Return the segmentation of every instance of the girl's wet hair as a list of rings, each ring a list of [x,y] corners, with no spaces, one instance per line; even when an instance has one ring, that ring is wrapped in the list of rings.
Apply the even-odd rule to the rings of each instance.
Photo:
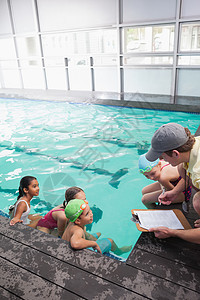
[[[83,189],[82,189],[78,187],[74,186],[75,187],[71,187],[66,190],[65,195],[65,199],[63,203],[63,207],[65,208],[69,201],[73,199],[75,199],[76,194],[80,192],[84,192]]]
[[[24,188],[28,189],[29,186],[33,180],[38,180],[35,177],[31,176],[27,176],[23,177],[20,181],[19,192],[19,196],[18,194],[17,200],[23,196],[25,195],[24,190]]]

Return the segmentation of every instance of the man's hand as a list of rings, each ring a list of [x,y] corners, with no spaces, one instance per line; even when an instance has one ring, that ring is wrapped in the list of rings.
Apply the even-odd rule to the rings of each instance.
[[[154,232],[155,236],[156,237],[161,239],[168,238],[173,236],[173,230],[166,227],[159,227],[155,228],[151,228],[150,227],[149,232]]]
[[[177,195],[172,191],[174,190],[171,190],[164,193],[164,194],[162,193],[158,198],[159,203],[162,203],[164,205],[169,205],[175,200]]]

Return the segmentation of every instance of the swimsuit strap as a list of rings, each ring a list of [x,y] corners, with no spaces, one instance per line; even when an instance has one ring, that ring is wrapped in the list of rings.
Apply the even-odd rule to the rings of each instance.
[[[56,211],[64,211],[66,209],[55,209],[57,210],[52,210],[52,213]]]
[[[170,163],[166,164],[165,165],[161,167],[161,170],[165,167],[171,164],[168,164]]]
[[[17,208],[18,204],[21,202],[25,202],[27,206],[27,210],[31,208],[30,207],[26,201],[27,200],[19,199],[16,204],[15,208]],[[15,211],[16,213],[16,210]]]
[[[49,213],[53,219],[52,213],[58,211],[65,211],[65,209],[54,209],[56,210],[51,210]]]

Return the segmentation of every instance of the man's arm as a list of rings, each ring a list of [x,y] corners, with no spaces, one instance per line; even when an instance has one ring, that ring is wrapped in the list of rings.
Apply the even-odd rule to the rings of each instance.
[[[153,228],[149,229],[149,232],[154,232],[155,236],[156,237],[162,239],[172,237],[177,237],[192,243],[200,244],[200,228],[191,229],[185,230],[180,230],[170,229],[166,227],[156,227],[158,228]]]
[[[165,205],[165,202],[169,201],[173,202],[176,198],[178,194],[185,190],[185,180],[182,178],[178,183],[172,190],[168,191],[163,194],[161,194],[158,198],[159,202],[163,202]]]
[[[176,199],[177,195],[184,191],[188,186],[186,187],[185,177],[186,177],[185,169],[183,167],[183,163],[182,163],[178,165],[178,171],[181,177],[182,177],[180,181],[178,183],[172,190],[168,191],[163,194],[161,194],[158,198],[159,202],[163,202],[164,205],[166,201],[169,205],[170,200],[172,202]]]

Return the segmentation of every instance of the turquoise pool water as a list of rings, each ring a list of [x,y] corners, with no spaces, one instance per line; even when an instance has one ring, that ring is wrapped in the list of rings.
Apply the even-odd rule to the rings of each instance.
[[[94,224],[87,229],[92,232],[102,232],[102,237],[112,237],[119,246],[135,244],[140,234],[134,223],[130,221],[132,208],[144,208],[141,202],[141,188],[150,183],[145,177],[138,172],[138,156],[148,150],[153,132],[164,123],[176,122],[190,129],[194,134],[199,124],[199,115],[186,113],[103,106],[97,105],[73,104],[68,103],[22,100],[0,99],[0,208],[7,213],[9,205],[15,202],[20,179],[24,176],[31,175],[37,177],[40,185],[40,196],[32,200],[31,213],[38,212],[44,214],[56,205],[63,202],[66,188],[75,185],[83,188],[94,214]],[[126,259],[129,253],[122,255]]]

